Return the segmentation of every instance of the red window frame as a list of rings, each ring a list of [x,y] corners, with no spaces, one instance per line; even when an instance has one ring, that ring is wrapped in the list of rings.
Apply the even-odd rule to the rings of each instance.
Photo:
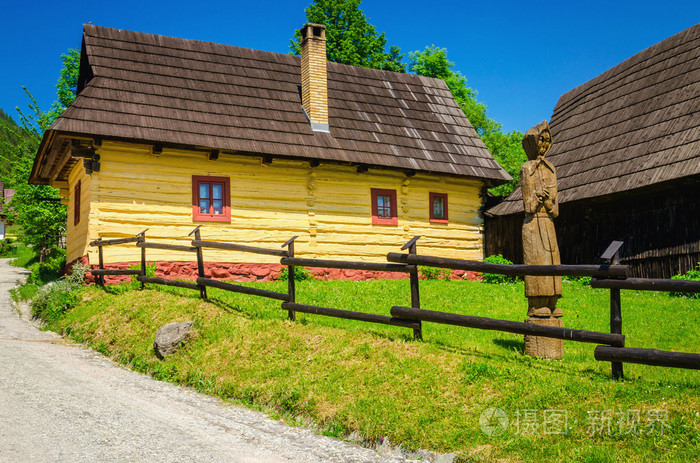
[[[371,188],[372,214],[372,225],[398,225],[397,202],[397,197],[396,190],[386,189],[381,189]],[[390,217],[380,216],[378,201],[380,197],[390,197],[390,203],[389,207]]]
[[[80,221],[80,217],[81,213],[80,209],[81,199],[81,180],[78,180],[74,188],[74,201],[73,205],[74,209],[74,226],[78,225]]]
[[[200,176],[192,175],[192,207],[193,221],[230,222],[231,218],[230,203],[230,177]],[[223,214],[213,214],[213,184],[220,184],[223,186],[222,190]],[[200,212],[200,185],[203,183],[209,183],[209,198],[210,200],[209,213],[204,213]]]
[[[448,208],[448,195],[444,193],[429,192],[429,210],[430,222],[437,223],[448,223],[449,219]],[[443,217],[435,217],[434,200],[438,198],[442,198],[443,204]]]

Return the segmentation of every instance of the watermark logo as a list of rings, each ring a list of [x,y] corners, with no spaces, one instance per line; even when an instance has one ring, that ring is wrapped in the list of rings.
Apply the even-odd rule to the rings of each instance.
[[[487,408],[481,414],[479,420],[479,424],[482,431],[489,436],[498,436],[507,430],[509,422],[507,414],[502,408]]]
[[[588,410],[582,420],[571,417],[568,411],[563,409],[549,409],[545,410],[531,409],[517,409],[509,415],[504,409],[493,407],[484,410],[481,414],[479,420],[479,426],[486,436],[498,436],[508,431],[515,435],[569,435],[575,426],[590,436],[602,435],[615,436],[624,438],[632,436],[649,435],[663,435],[665,430],[669,425],[669,412],[665,409],[648,409],[645,414],[642,410],[635,409],[623,410]]]

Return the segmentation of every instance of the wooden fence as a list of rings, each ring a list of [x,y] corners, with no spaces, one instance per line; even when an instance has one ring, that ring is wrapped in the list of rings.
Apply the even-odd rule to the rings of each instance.
[[[422,321],[482,329],[600,344],[595,350],[595,360],[611,362],[612,375],[616,380],[623,377],[622,362],[693,369],[700,369],[700,354],[661,351],[654,349],[626,348],[622,327],[620,289],[667,291],[700,292],[700,282],[673,280],[627,278],[628,267],[619,263],[619,250],[623,243],[615,240],[601,256],[602,265],[509,265],[418,255],[416,243],[420,236],[414,237],[400,249],[407,253],[387,253],[388,263],[376,263],[298,258],[294,256],[295,235],[278,249],[270,249],[238,244],[201,240],[200,225],[187,236],[195,235],[190,246],[146,242],[145,230],[134,237],[104,240],[100,238],[89,244],[99,248],[99,268],[90,271],[97,277],[97,283],[104,286],[104,275],[134,275],[142,284],[151,283],[199,290],[201,298],[207,298],[207,287],[281,300],[281,309],[288,311],[288,318],[293,322],[298,312],[411,328],[415,339],[422,340]],[[422,309],[420,305],[418,265],[457,270],[462,270],[509,275],[584,276],[593,277],[591,287],[610,289],[610,333],[537,325],[528,323],[449,313]],[[405,273],[409,275],[411,307],[395,306],[390,309],[390,316],[296,303],[295,270],[296,266]],[[288,269],[288,280],[287,294],[235,284],[205,277],[202,248],[280,256],[280,263]],[[198,273],[196,283],[146,276],[146,252],[147,248],[192,252],[196,253]],[[104,269],[103,246],[132,243],[141,248],[141,268],[125,270]]]

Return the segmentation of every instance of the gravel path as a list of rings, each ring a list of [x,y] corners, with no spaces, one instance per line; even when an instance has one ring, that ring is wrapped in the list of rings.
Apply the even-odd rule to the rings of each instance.
[[[253,411],[225,404],[219,400],[129,371],[114,364],[96,352],[70,343],[54,333],[37,329],[24,315],[20,317],[7,292],[24,277],[26,271],[9,266],[6,259],[0,259],[0,462],[302,462],[397,462],[406,460],[397,456],[385,455],[334,439],[316,435],[307,428],[293,428]]]

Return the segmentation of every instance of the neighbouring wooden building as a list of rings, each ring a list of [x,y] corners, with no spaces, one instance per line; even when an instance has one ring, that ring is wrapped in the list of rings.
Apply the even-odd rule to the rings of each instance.
[[[639,53],[588,82],[563,95],[557,103],[550,122],[554,144],[547,158],[557,169],[561,215],[555,220],[562,264],[594,263],[612,240],[623,240],[622,262],[631,265],[634,276],[666,278],[694,267],[700,260],[700,23]],[[516,262],[521,262],[522,195],[519,189],[501,203],[486,211],[486,255],[499,253]]]
[[[188,233],[202,223],[202,238],[275,248],[297,234],[297,256],[379,261],[413,235],[422,235],[420,253],[478,259],[484,257],[482,208],[485,189],[510,179],[494,160],[441,80],[325,62],[325,27],[307,24],[302,30],[302,57],[204,42],[84,25],[77,99],[46,132],[35,161],[30,181],[60,188],[68,206],[68,262],[85,257],[96,264],[96,250],[87,245],[92,239],[127,237],[148,228],[147,240],[179,244],[189,242]],[[205,250],[206,261],[279,264],[276,258]],[[106,264],[139,261],[139,250],[132,245],[111,247],[105,251]],[[192,255],[149,249],[148,261],[190,261]]]
[[[9,212],[9,204],[11,200],[14,195],[15,191],[14,189],[4,189],[4,183],[0,180],[0,240],[6,240],[6,228]]]

